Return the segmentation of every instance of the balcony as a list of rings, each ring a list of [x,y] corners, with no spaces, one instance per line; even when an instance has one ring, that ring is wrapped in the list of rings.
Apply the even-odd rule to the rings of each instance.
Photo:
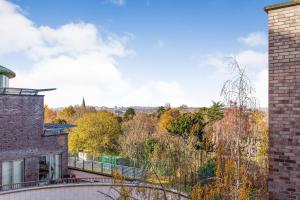
[[[0,200],[74,200],[84,200],[86,199],[91,200],[112,199],[116,199],[123,196],[121,191],[127,190],[133,198],[131,199],[140,199],[138,200],[148,199],[150,195],[166,195],[167,199],[189,199],[186,195],[171,189],[162,188],[161,186],[136,180],[132,181],[115,181],[110,178],[73,178],[69,179],[62,179],[50,181],[43,181],[23,183],[16,184],[0,187]]]

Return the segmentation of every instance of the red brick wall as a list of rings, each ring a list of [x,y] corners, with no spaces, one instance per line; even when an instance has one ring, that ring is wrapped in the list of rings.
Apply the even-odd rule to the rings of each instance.
[[[6,95],[0,95],[0,186],[2,181],[2,161],[7,160],[25,159],[25,181],[29,181],[38,180],[38,160],[39,156],[54,153],[62,153],[62,158],[63,174],[68,174],[67,163],[67,135],[53,136],[46,137],[42,136],[43,130],[44,110],[43,112],[44,101],[43,103],[44,96],[28,96]]]
[[[300,4],[291,6],[278,8],[268,11],[269,25],[269,121],[270,133],[269,156],[269,189],[270,199],[300,199]]]

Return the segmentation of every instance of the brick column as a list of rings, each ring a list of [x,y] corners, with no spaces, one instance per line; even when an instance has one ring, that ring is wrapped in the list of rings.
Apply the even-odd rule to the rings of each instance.
[[[300,0],[290,2],[266,7],[269,23],[269,127],[270,131],[269,136],[270,140],[269,147],[269,183],[268,181],[270,199],[300,199]]]

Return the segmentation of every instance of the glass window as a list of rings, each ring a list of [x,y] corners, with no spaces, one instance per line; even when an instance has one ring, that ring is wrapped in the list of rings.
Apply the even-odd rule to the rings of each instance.
[[[10,162],[2,162],[2,185],[7,185],[11,184],[11,173],[10,166]]]
[[[2,185],[7,185],[11,184],[20,183],[24,181],[24,161],[22,160],[17,160],[13,161],[6,161],[2,162]]]
[[[58,179],[61,178],[61,155],[55,155],[54,158],[54,179]]]
[[[8,77],[4,76],[5,75],[0,75],[0,88],[3,87],[9,87],[9,82]]]
[[[23,171],[24,169],[23,160],[16,160],[18,161],[14,161],[12,162],[13,174],[12,179],[12,183],[18,183],[23,182],[23,175],[24,171]]]
[[[48,180],[49,178],[49,164],[50,162],[49,157],[45,156],[41,156],[39,160],[39,179],[42,180]]]
[[[61,154],[49,154],[51,155],[42,156],[40,157],[39,164],[39,179],[42,180],[52,180],[61,178]]]

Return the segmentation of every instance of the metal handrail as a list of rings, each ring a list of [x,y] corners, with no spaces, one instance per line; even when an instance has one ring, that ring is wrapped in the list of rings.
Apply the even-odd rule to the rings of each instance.
[[[68,165],[69,167],[74,169],[81,170],[94,173],[98,173],[110,176],[112,176],[113,173],[116,169],[123,176],[126,178],[139,179],[143,179],[147,173],[146,169],[132,167],[128,166],[105,163],[97,161],[89,160],[78,160],[77,157],[69,156],[69,160]]]
[[[100,178],[97,177],[93,178],[69,178],[59,179],[47,181],[37,181],[25,182],[7,185],[4,185],[0,186],[0,197],[2,192],[3,193],[20,190],[25,189],[31,189],[37,187],[45,187],[49,186],[62,185],[60,186],[71,184],[69,185],[80,184],[103,184],[103,186],[123,186],[128,187],[145,188],[159,190],[178,195],[185,198],[190,199],[189,196],[181,192],[179,192],[173,189],[164,188],[157,184],[150,183],[145,181],[135,180],[125,180],[119,183],[114,180],[115,179],[109,178]]]
[[[0,94],[5,95],[5,94],[22,95],[31,95],[35,96],[38,95],[39,92],[44,92],[56,90],[56,88],[39,89],[22,88],[3,87],[0,87]]]
[[[0,186],[0,192],[13,190],[20,189],[37,187],[55,185],[75,184],[84,183],[90,183],[109,184],[113,184],[113,179],[111,178],[99,178],[95,177],[97,178],[67,178],[43,181],[34,181],[17,183],[13,184],[5,185]],[[138,182],[136,181],[130,181],[126,180],[125,179],[124,184],[133,184]]]

